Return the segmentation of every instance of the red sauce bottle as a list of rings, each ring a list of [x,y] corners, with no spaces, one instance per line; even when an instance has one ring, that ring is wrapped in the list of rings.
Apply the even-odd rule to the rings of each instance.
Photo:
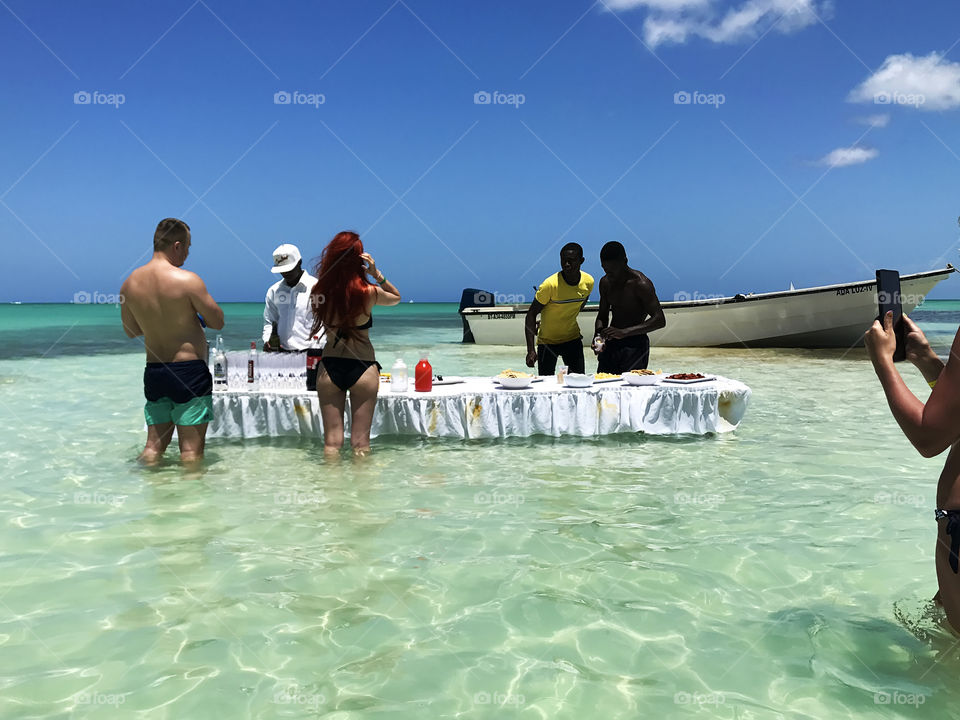
[[[433,375],[431,366],[427,359],[425,353],[418,363],[415,368],[415,391],[420,392],[429,392],[432,388],[432,379]]]

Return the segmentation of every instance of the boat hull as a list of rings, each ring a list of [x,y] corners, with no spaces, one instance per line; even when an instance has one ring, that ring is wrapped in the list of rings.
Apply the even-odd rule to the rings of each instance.
[[[745,296],[727,297],[704,301],[663,303],[666,326],[650,334],[651,343],[662,347],[744,347],[847,348],[861,345],[864,332],[877,314],[876,281],[860,281],[846,284]],[[525,344],[523,324],[528,305],[505,305],[480,308],[476,307],[460,310],[466,330],[477,344],[521,345]],[[902,307],[905,313],[910,314],[934,287],[955,271],[949,264],[946,269],[901,276]],[[588,304],[577,318],[585,346],[592,340],[598,308],[597,304]]]

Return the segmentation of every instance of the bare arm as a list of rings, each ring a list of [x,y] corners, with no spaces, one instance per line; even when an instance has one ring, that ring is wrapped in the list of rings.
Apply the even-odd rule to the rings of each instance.
[[[888,313],[882,326],[877,320],[865,335],[865,342],[878,377],[884,390],[888,404],[895,419],[909,441],[925,457],[932,457],[942,452],[960,437],[960,330],[954,340],[949,361],[939,375],[936,386],[926,404],[922,403],[907,387],[891,359],[897,342],[892,327],[892,313]]]
[[[537,331],[536,322],[538,316],[545,306],[534,298],[526,314],[524,325],[526,344],[528,354],[535,351],[535,340]]]
[[[402,298],[399,291],[389,280],[385,280],[384,284],[379,286],[374,286],[375,298],[374,305],[389,306],[393,306],[399,304]]]
[[[143,332],[127,304],[124,301],[121,305],[121,321],[126,335],[131,338],[142,336]],[[125,282],[121,289],[121,296],[125,296],[125,292],[127,285]]]
[[[937,381],[944,367],[943,363],[933,350],[922,331],[908,316],[904,315],[903,320],[905,327],[905,341],[906,359],[918,369],[929,384]]]
[[[600,331],[608,325],[610,308],[609,301],[606,292],[605,276],[599,283],[599,305],[597,317],[595,325],[595,335],[600,334]]]
[[[361,257],[366,263],[366,272],[379,284],[374,289],[374,296],[373,305],[390,306],[397,305],[401,300],[401,296],[399,291],[384,275],[376,266],[375,261],[371,255],[367,253],[362,253]]]
[[[210,295],[202,279],[196,275],[190,278],[189,294],[192,306],[196,312],[202,315],[207,326],[215,330],[221,330],[224,326],[224,315],[222,310]]]

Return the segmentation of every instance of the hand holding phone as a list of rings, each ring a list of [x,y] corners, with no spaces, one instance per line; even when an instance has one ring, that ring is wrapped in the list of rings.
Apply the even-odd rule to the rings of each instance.
[[[878,319],[882,325],[887,312],[893,312],[893,328],[896,339],[896,348],[893,355],[894,363],[906,359],[905,333],[902,310],[899,272],[895,270],[882,270],[876,270],[878,307],[879,311]]]

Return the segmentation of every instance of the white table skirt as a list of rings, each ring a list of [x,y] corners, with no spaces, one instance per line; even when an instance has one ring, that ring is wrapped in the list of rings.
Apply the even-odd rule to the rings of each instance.
[[[720,377],[713,381],[687,385],[628,386],[621,381],[597,384],[578,390],[558,385],[553,377],[521,390],[500,389],[489,377],[471,377],[458,384],[437,386],[429,393],[408,392],[392,393],[387,383],[382,383],[373,422],[371,436],[400,435],[429,437],[482,438],[573,435],[582,437],[637,432],[660,435],[720,433],[735,429],[745,413],[751,391],[744,383]],[[208,432],[211,438],[244,438],[287,436],[324,437],[317,394],[290,390],[257,392],[235,391],[214,394],[214,419]],[[347,435],[350,427],[350,406],[348,398],[344,422]]]

